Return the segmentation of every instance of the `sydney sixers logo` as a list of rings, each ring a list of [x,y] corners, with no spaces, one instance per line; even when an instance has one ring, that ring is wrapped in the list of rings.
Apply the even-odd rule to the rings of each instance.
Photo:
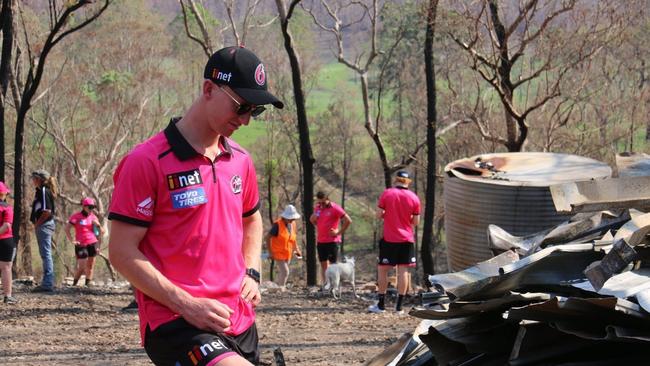
[[[241,194],[243,182],[242,184],[242,178],[238,175],[236,175],[232,177],[230,182],[231,184],[231,188],[234,194],[239,194],[240,192]]]
[[[258,85],[263,86],[264,86],[265,82],[265,72],[263,64],[259,64],[256,69],[255,72],[255,80]]]

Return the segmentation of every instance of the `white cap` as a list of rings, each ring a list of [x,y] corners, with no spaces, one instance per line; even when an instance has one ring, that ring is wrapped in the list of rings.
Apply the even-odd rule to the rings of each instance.
[[[293,205],[289,204],[285,208],[283,212],[281,213],[281,217],[287,219],[287,220],[296,219],[300,218],[301,216]]]

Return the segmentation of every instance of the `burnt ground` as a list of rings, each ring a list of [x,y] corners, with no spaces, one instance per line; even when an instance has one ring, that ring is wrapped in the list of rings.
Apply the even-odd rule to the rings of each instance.
[[[150,365],[149,361],[139,342],[137,314],[119,311],[132,299],[129,287],[123,284],[119,286],[101,286],[93,288],[62,287],[54,295],[31,294],[27,287],[15,286],[15,295],[21,302],[16,305],[0,304],[0,365],[36,365],[45,364],[68,365]],[[354,299],[349,288],[344,289],[343,300],[336,300],[312,287],[296,286],[285,292],[269,289],[264,291],[262,303],[258,308],[258,324],[262,361],[273,365],[273,350],[281,346],[287,365],[330,365],[361,364],[379,353],[403,334],[414,330],[419,320],[406,315],[398,315],[391,311],[383,314],[366,313],[372,295],[370,290],[360,290],[361,298]]]

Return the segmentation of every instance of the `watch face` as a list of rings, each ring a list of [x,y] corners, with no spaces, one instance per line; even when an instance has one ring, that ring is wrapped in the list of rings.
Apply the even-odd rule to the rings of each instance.
[[[260,273],[256,270],[252,268],[248,268],[246,271],[246,274],[251,277],[258,282],[260,282]]]

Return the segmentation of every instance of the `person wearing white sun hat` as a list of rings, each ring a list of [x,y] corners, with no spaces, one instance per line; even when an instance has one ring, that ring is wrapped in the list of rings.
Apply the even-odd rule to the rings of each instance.
[[[274,260],[278,270],[278,276],[277,283],[285,290],[290,270],[289,266],[293,253],[298,258],[302,257],[301,251],[296,241],[296,236],[297,226],[295,220],[300,218],[301,216],[293,205],[289,204],[285,208],[278,219],[273,224],[270,230],[265,236],[264,241],[272,259]]]

